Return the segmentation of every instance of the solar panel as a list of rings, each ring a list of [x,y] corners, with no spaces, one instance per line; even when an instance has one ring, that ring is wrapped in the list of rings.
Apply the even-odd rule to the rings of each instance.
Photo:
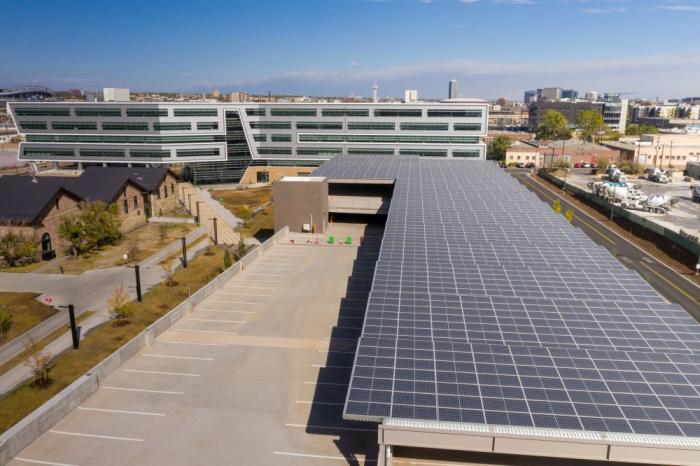
[[[395,185],[344,410],[346,419],[380,421],[394,419],[493,426],[510,426],[658,436],[700,437],[700,327],[683,308],[667,302],[635,272],[631,271],[493,163],[480,161],[401,157],[343,156],[334,158],[313,173],[333,179],[393,180]]]

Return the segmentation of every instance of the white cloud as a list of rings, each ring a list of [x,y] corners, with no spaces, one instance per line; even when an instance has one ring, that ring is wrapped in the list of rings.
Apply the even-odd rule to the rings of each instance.
[[[658,5],[653,9],[660,10],[672,11],[681,12],[700,12],[700,5],[693,5],[670,3],[672,4]]]
[[[478,2],[478,0],[459,0],[461,3],[466,4],[473,4]]]
[[[608,15],[611,14],[622,14],[626,12],[626,8],[586,8],[581,10],[581,12],[588,14]]]

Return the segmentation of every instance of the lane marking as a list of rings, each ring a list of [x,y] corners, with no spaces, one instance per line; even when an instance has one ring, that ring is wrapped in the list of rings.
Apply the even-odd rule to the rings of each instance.
[[[214,322],[225,323],[238,324],[242,324],[246,322],[244,321],[239,321],[225,320],[215,319],[195,318],[188,318],[187,320],[193,321],[204,322]]]
[[[154,393],[161,394],[184,395],[184,392],[172,391],[153,390],[145,389],[125,388],[121,387],[107,386],[101,386],[100,388],[104,389],[121,391],[134,392]]]
[[[210,302],[214,303],[233,304],[257,305],[263,305],[263,303],[250,302],[236,301],[230,301],[214,300],[210,300]]]
[[[579,211],[595,222],[623,240],[626,243],[639,250],[643,256],[647,256],[653,258],[660,264],[683,279],[688,283],[699,289],[700,289],[700,285],[688,278],[683,274],[666,263],[661,259],[655,255],[646,251],[640,246],[634,242],[628,239],[602,222],[596,219],[578,206]],[[533,180],[533,182],[541,186],[548,191],[553,192],[548,188],[543,185],[543,184]]]
[[[233,335],[238,335],[238,333],[237,332],[215,331],[202,330],[184,329],[170,329],[170,331],[181,332],[202,333],[220,334]]]
[[[335,460],[346,461],[351,464],[361,460],[365,463],[371,462],[374,463],[377,461],[369,459],[356,457],[334,456],[322,455],[306,453],[296,452],[274,451],[273,454],[277,455],[310,458],[328,460]]]
[[[697,299],[694,298],[675,284],[659,273],[653,269],[650,265],[643,261],[639,261],[639,264],[643,266],[647,269],[652,272],[677,291],[687,298],[692,302],[697,303]]]
[[[187,345],[206,346],[225,347],[228,346],[224,344],[210,343],[187,342],[176,341],[166,340],[162,340],[159,342],[163,343],[182,344]]]
[[[268,294],[255,294],[251,293],[231,292],[224,292],[220,291],[217,293],[221,294],[239,296],[260,297],[269,297],[274,295]]]
[[[221,288],[224,289],[232,288],[237,287],[246,288],[257,289],[261,289],[274,290],[277,288],[271,287],[260,286],[248,285],[228,285],[230,286],[225,286]]]
[[[78,466],[76,465],[65,463],[61,463],[46,461],[32,459],[19,457],[15,457],[14,460],[24,462],[36,464],[48,465],[53,466]]]
[[[267,276],[271,276],[286,277],[289,275],[283,274],[264,274],[258,273],[251,271],[247,271],[244,273],[247,273],[248,275]]]
[[[196,310],[204,312],[211,312],[232,313],[240,313],[249,314],[253,314],[256,312],[250,311],[232,310],[228,310],[208,309],[199,308]]]
[[[143,415],[150,416],[158,416],[162,417],[167,415],[163,413],[142,412],[138,411],[119,410],[107,409],[94,408],[79,406],[78,409],[85,411],[91,411],[112,413],[123,414]]]
[[[152,371],[148,370],[128,369],[122,369],[124,372],[141,373],[147,374],[166,375],[184,376],[193,377],[200,377],[200,374],[186,373],[172,372]]]
[[[311,405],[315,404],[319,405],[338,406],[344,406],[344,403],[336,402],[326,402],[312,401],[296,400],[295,403],[300,404],[307,404]]]
[[[149,353],[140,355],[146,357],[158,358],[173,359],[194,360],[209,361],[213,361],[213,358],[199,357],[182,356],[168,355]]]
[[[139,442],[144,442],[144,439],[112,436],[91,434],[54,430],[49,430],[49,432],[54,434],[74,436],[103,439],[124,441]]]
[[[285,424],[286,427],[297,428],[302,428],[330,430],[348,431],[371,432],[376,433],[377,429],[358,428],[354,428],[344,427],[310,425],[302,424],[289,424]]]

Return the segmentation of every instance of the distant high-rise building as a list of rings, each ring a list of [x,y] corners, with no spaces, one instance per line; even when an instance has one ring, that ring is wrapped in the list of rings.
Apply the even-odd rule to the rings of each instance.
[[[213,89],[212,93],[212,97],[218,99],[221,95],[220,91],[217,89]]]
[[[448,98],[453,99],[458,97],[458,85],[457,80],[453,79],[452,79],[449,84]]]
[[[537,90],[528,90],[530,91],[525,91],[523,100],[524,104],[528,105],[536,101],[537,101]]]
[[[130,101],[130,90],[126,88],[103,88],[103,97],[105,102],[126,102]]]
[[[374,83],[372,87],[372,101],[374,102],[378,102],[378,91],[379,87],[378,87],[377,83]]]
[[[250,96],[248,93],[242,92],[231,92],[229,96],[231,102],[245,102],[250,100]]]
[[[405,90],[405,93],[404,102],[408,103],[411,102],[416,102],[418,99],[418,91],[416,90]]]
[[[561,98],[563,99],[567,99],[574,100],[578,99],[579,94],[578,91],[571,89],[567,89],[569,90],[562,90],[561,93]]]
[[[598,101],[599,95],[600,94],[596,91],[589,91],[585,93],[585,99],[589,101],[594,102]]]
[[[558,87],[550,87],[537,90],[537,97],[538,101],[546,100],[551,101],[557,101],[561,99],[562,95],[562,89]]]

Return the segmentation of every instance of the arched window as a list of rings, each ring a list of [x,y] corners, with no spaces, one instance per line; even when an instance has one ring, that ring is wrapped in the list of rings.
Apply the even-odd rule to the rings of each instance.
[[[129,207],[128,204],[128,199],[125,198],[123,202],[123,206],[124,214],[128,214]]]

